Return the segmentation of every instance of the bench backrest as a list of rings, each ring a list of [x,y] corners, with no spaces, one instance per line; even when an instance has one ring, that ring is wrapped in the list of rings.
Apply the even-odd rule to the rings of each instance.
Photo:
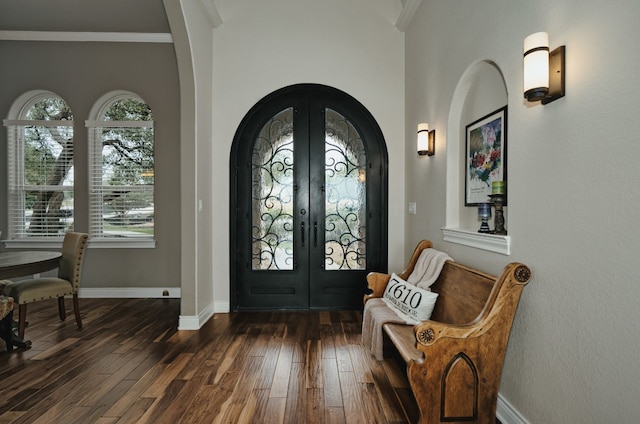
[[[431,290],[439,294],[431,319],[440,322],[455,324],[466,324],[475,320],[485,308],[495,282],[496,277],[470,268],[452,261],[447,261],[435,283],[431,286]]]
[[[490,308],[495,300],[497,293],[491,298],[492,290],[497,280],[496,276],[484,273],[453,261],[447,261],[435,283],[431,286],[431,290],[439,294],[431,319],[435,321],[453,324],[469,324],[478,318],[485,308]],[[408,279],[424,249],[434,247],[429,240],[422,240],[416,247],[407,267],[400,276],[404,280]]]

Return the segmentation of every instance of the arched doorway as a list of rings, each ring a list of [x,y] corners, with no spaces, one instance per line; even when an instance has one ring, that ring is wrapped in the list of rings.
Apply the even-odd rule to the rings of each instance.
[[[348,94],[330,87],[312,84],[300,84],[281,89],[263,98],[246,114],[234,136],[230,163],[231,293],[232,309],[360,309],[366,288],[365,276],[369,271],[386,269],[387,247],[387,151],[380,128],[364,106]]]

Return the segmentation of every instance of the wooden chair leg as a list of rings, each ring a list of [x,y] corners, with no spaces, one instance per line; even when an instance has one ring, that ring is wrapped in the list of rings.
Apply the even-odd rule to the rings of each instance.
[[[58,305],[60,320],[63,321],[66,319],[66,312],[65,307],[64,296],[60,296],[59,298],[58,296]]]
[[[5,342],[7,351],[10,352],[13,350],[13,344],[11,336],[12,331],[12,327],[13,315],[11,310],[0,322],[0,333],[2,338]]]
[[[19,307],[19,316],[18,333],[18,337],[21,339],[25,338],[24,337],[26,322],[27,304],[20,304]]]
[[[76,322],[79,329],[83,328],[82,327],[82,324],[79,307],[78,295],[74,293],[73,298],[73,305]]]
[[[31,341],[22,339],[14,333],[14,328],[16,329],[19,327],[14,327],[13,312],[12,310],[7,316],[0,321],[0,325],[2,328],[2,337],[5,341],[8,353],[10,352],[16,347],[22,349],[29,349],[31,346]]]

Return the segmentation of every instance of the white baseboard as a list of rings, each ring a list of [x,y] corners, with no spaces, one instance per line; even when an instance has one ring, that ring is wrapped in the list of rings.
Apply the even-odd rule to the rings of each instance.
[[[223,302],[215,302],[211,304],[197,316],[180,315],[179,319],[178,330],[198,330],[216,313],[229,313],[230,309],[229,306],[229,302],[225,301]]]
[[[497,417],[502,424],[530,424],[521,414],[518,410],[517,410],[500,394],[498,394],[497,409]]]
[[[178,330],[199,330],[214,314],[214,303],[208,305],[205,309],[196,316],[190,315],[192,316],[182,315],[179,316]]]
[[[201,326],[200,324],[200,320],[199,316],[191,316],[179,315],[178,330],[199,330]]]
[[[181,298],[181,288],[177,287],[122,287],[120,288],[80,288],[79,293],[80,298]],[[197,315],[179,315],[178,330],[198,330],[216,313],[229,313],[230,309],[228,300],[227,301],[213,302]]]
[[[181,288],[177,287],[129,287],[107,288],[84,288],[80,287],[78,295],[81,298],[181,298]]]
[[[228,301],[221,301],[217,302],[214,302],[214,312],[217,313],[229,313],[230,311],[230,306]]]

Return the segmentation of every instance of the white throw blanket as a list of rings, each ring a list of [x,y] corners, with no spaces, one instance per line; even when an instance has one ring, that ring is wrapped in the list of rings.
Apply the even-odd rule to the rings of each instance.
[[[365,348],[371,352],[375,357],[379,361],[383,360],[383,332],[382,325],[387,322],[405,324],[407,323],[387,305],[382,298],[375,298],[367,301],[364,307],[362,330],[362,341]]]
[[[383,360],[383,332],[382,325],[385,323],[398,323],[408,325],[405,319],[401,318],[392,308],[390,308],[382,298],[375,298],[367,301],[364,307],[362,329],[362,341],[364,346],[374,355],[377,360]],[[407,281],[417,286],[428,290],[431,285],[436,281],[446,261],[451,259],[446,253],[430,248],[423,250],[415,266],[413,271]]]
[[[427,248],[422,251],[411,274],[406,281],[423,289],[428,289],[437,279],[446,261],[451,259],[448,254],[431,248]]]

